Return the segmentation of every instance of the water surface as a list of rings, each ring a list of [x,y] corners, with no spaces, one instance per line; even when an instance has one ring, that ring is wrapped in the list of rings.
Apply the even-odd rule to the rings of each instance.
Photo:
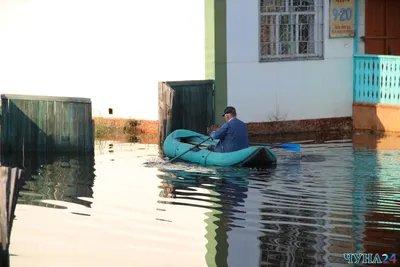
[[[318,145],[303,145],[300,153],[278,151],[279,162],[276,168],[260,170],[225,168],[208,168],[182,163],[169,164],[158,158],[156,147],[146,145],[115,145],[115,152],[97,151],[95,156],[78,157],[38,158],[25,159],[27,168],[32,175],[21,189],[15,215],[10,248],[12,266],[83,266],[144,266],[247,266],[344,266],[343,253],[399,253],[400,227],[400,150],[372,150],[358,145],[355,149],[351,143],[341,142]]]

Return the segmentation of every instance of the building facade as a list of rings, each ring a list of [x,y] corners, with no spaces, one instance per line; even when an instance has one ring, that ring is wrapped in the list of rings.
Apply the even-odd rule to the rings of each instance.
[[[272,0],[206,0],[205,12],[206,24],[206,78],[215,78],[215,114],[216,124],[221,122],[221,113],[226,104],[235,106],[244,122],[260,122],[282,120],[296,120],[347,117],[352,117],[358,111],[353,108],[359,103],[381,104],[383,100],[364,96],[364,91],[374,90],[378,93],[386,90],[392,92],[390,104],[400,104],[400,99],[394,100],[393,95],[400,92],[400,85],[392,83],[390,88],[377,83],[374,88],[368,81],[384,80],[380,72],[368,69],[366,62],[389,60],[392,65],[400,60],[394,55],[400,55],[400,26],[400,1],[392,0],[333,0],[329,1],[317,0],[284,0],[280,1]],[[387,71],[385,75],[394,81],[398,76],[395,71]]]

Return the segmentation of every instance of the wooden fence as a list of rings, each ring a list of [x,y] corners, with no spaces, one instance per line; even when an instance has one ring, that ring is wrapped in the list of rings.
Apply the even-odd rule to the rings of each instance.
[[[2,152],[15,152],[23,150],[28,152],[35,151],[45,151],[62,152],[73,151],[94,152],[94,130],[92,116],[92,105],[90,99],[82,98],[55,97],[47,96],[13,95],[8,94],[6,95],[1,95],[2,107],[1,132],[1,148]]]
[[[159,141],[158,143],[160,150],[166,137],[172,132],[177,129],[185,129],[195,131],[204,134],[208,133],[206,128],[214,124],[214,80],[198,80],[196,81],[159,82],[158,90],[159,106]]]

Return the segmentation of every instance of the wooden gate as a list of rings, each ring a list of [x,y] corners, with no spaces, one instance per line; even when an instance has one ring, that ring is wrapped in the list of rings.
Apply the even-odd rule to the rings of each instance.
[[[196,81],[186,81],[164,82],[159,82],[158,90],[159,106],[159,151],[162,150],[162,146],[165,139],[170,133],[177,129],[185,129],[195,131],[204,134],[208,133],[206,128],[214,124],[214,80],[198,80]]]

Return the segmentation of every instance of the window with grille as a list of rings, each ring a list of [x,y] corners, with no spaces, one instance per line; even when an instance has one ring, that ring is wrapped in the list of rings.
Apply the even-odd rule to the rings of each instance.
[[[260,62],[282,60],[315,59],[319,59],[323,58],[323,0],[260,0]]]

